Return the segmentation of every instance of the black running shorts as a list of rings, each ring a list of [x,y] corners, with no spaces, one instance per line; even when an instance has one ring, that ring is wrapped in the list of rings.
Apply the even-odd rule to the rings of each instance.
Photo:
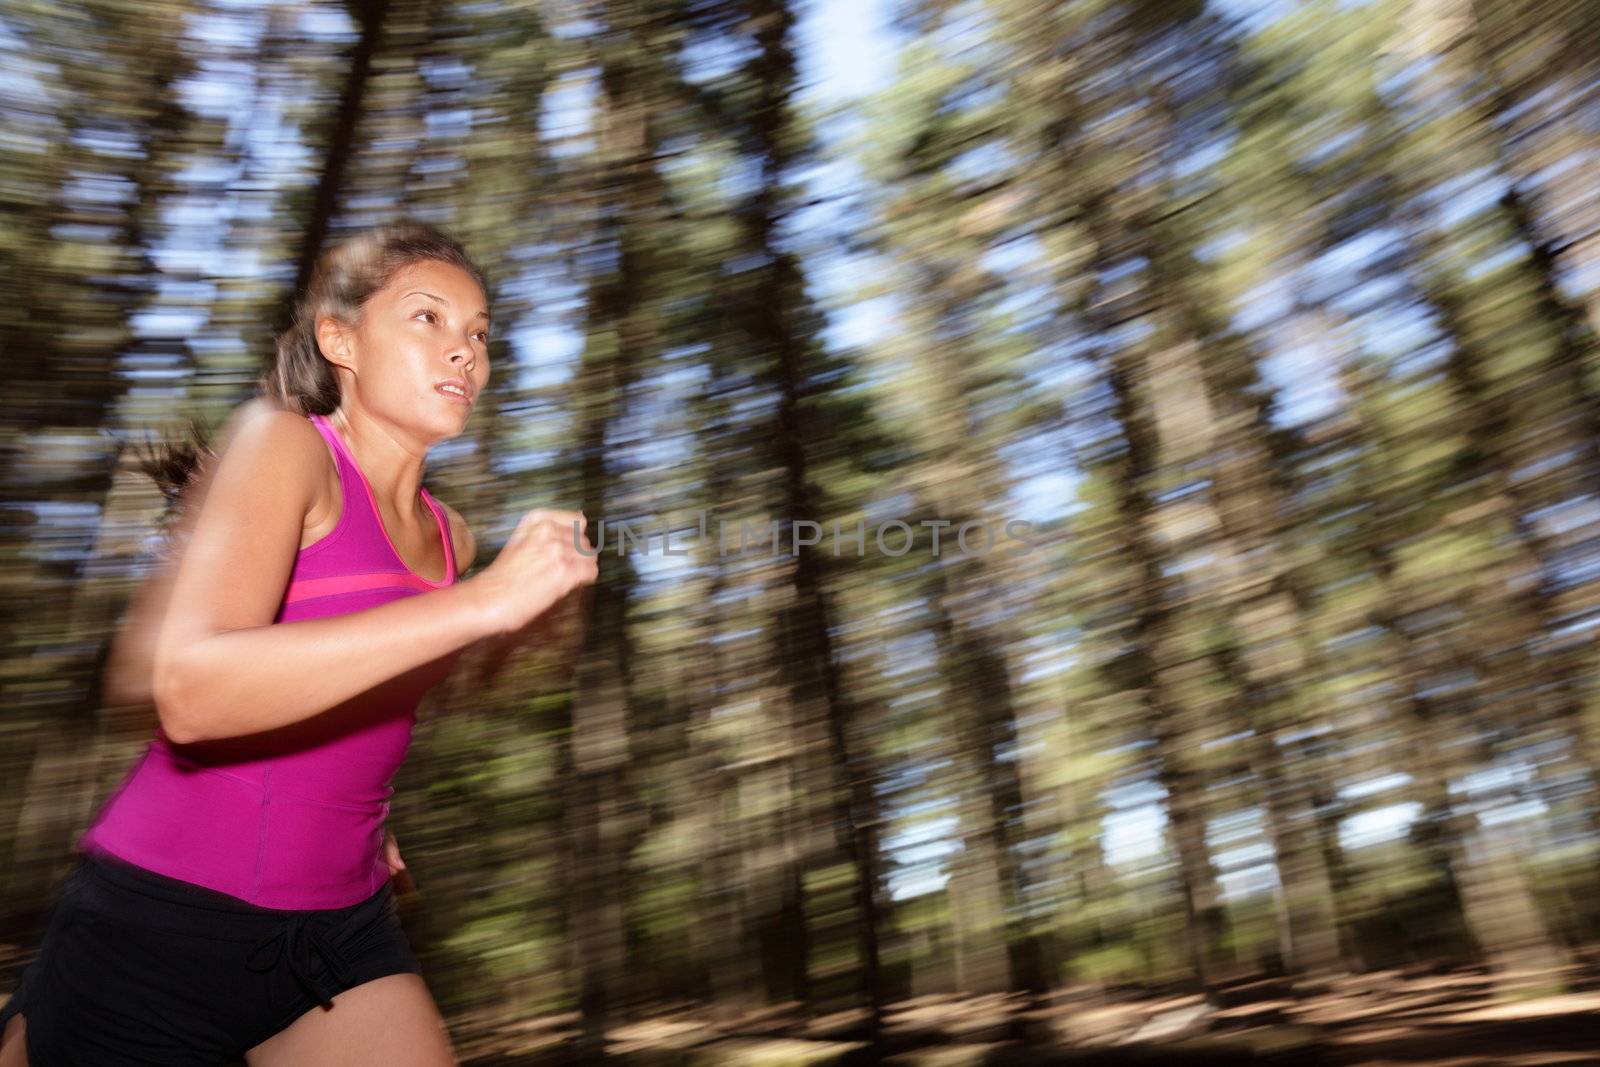
[[[291,911],[262,908],[233,897],[148,871],[108,856],[81,855],[58,891],[37,957],[19,973],[16,993],[0,1012],[0,1032],[16,1011],[26,1016],[26,1044],[31,1067],[74,1067],[105,1064],[216,1065],[228,1063],[344,990],[389,974],[422,972],[400,924],[389,883],[365,901],[340,909]]]

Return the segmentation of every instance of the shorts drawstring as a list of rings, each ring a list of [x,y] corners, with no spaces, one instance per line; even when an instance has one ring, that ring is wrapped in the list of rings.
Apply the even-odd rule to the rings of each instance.
[[[319,922],[321,916],[309,912],[289,916],[276,931],[259,941],[250,950],[245,962],[252,971],[263,972],[271,970],[287,951],[289,968],[309,995],[320,1004],[325,1005],[351,984],[350,961],[337,944],[328,938]],[[317,956],[321,957],[327,972],[320,981],[312,974]]]

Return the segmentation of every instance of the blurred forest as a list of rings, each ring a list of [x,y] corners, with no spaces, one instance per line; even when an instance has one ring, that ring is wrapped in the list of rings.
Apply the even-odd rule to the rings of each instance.
[[[1600,7],[1591,0],[880,0],[272,0],[7,0],[0,12],[0,342],[9,376],[0,414],[0,964],[28,952],[75,838],[151,737],[154,709],[107,701],[99,670],[118,619],[156,552],[164,500],[138,464],[142,446],[193,419],[214,427],[245,397],[315,257],[331,240],[404,214],[445,228],[481,260],[493,284],[493,375],[465,434],[431,456],[428,484],[478,531],[481,567],[531,506],[676,529],[672,553],[605,550],[585,644],[574,665],[530,653],[490,680],[460,671],[425,702],[390,821],[419,886],[404,918],[459,1047],[470,1062],[979,1064],[1157,1047],[1179,1062],[1490,1063],[1592,1063],[1600,969],[1600,714],[1595,683],[1600,590]],[[959,526],[1030,522],[1028,549],[954,550]],[[760,533],[744,553],[690,535],[701,514]]]

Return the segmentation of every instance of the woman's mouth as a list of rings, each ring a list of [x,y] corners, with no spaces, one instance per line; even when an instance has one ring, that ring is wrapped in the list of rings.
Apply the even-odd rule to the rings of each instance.
[[[451,381],[446,381],[435,384],[435,391],[455,402],[469,406],[473,402],[467,390],[457,382]]]

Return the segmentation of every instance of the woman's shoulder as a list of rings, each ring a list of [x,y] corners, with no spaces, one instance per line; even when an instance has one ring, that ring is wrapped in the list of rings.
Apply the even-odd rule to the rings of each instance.
[[[264,490],[299,500],[308,507],[324,495],[329,479],[337,476],[335,462],[328,444],[312,420],[269,400],[257,398],[240,405],[229,417],[215,449],[220,471],[231,467],[234,477],[260,483]]]
[[[253,442],[280,449],[325,453],[326,447],[320,432],[309,418],[287,409],[267,398],[256,397],[240,405],[231,414],[222,432],[216,452],[221,455],[231,441],[248,436]]]
[[[268,400],[256,398],[235,407],[208,447],[207,454],[183,498],[181,517],[173,529],[174,546],[186,539],[206,501],[220,484],[229,509],[238,508],[240,514],[257,514],[261,501],[286,501],[307,511],[320,492],[326,473],[334,465],[327,446],[312,421]]]

